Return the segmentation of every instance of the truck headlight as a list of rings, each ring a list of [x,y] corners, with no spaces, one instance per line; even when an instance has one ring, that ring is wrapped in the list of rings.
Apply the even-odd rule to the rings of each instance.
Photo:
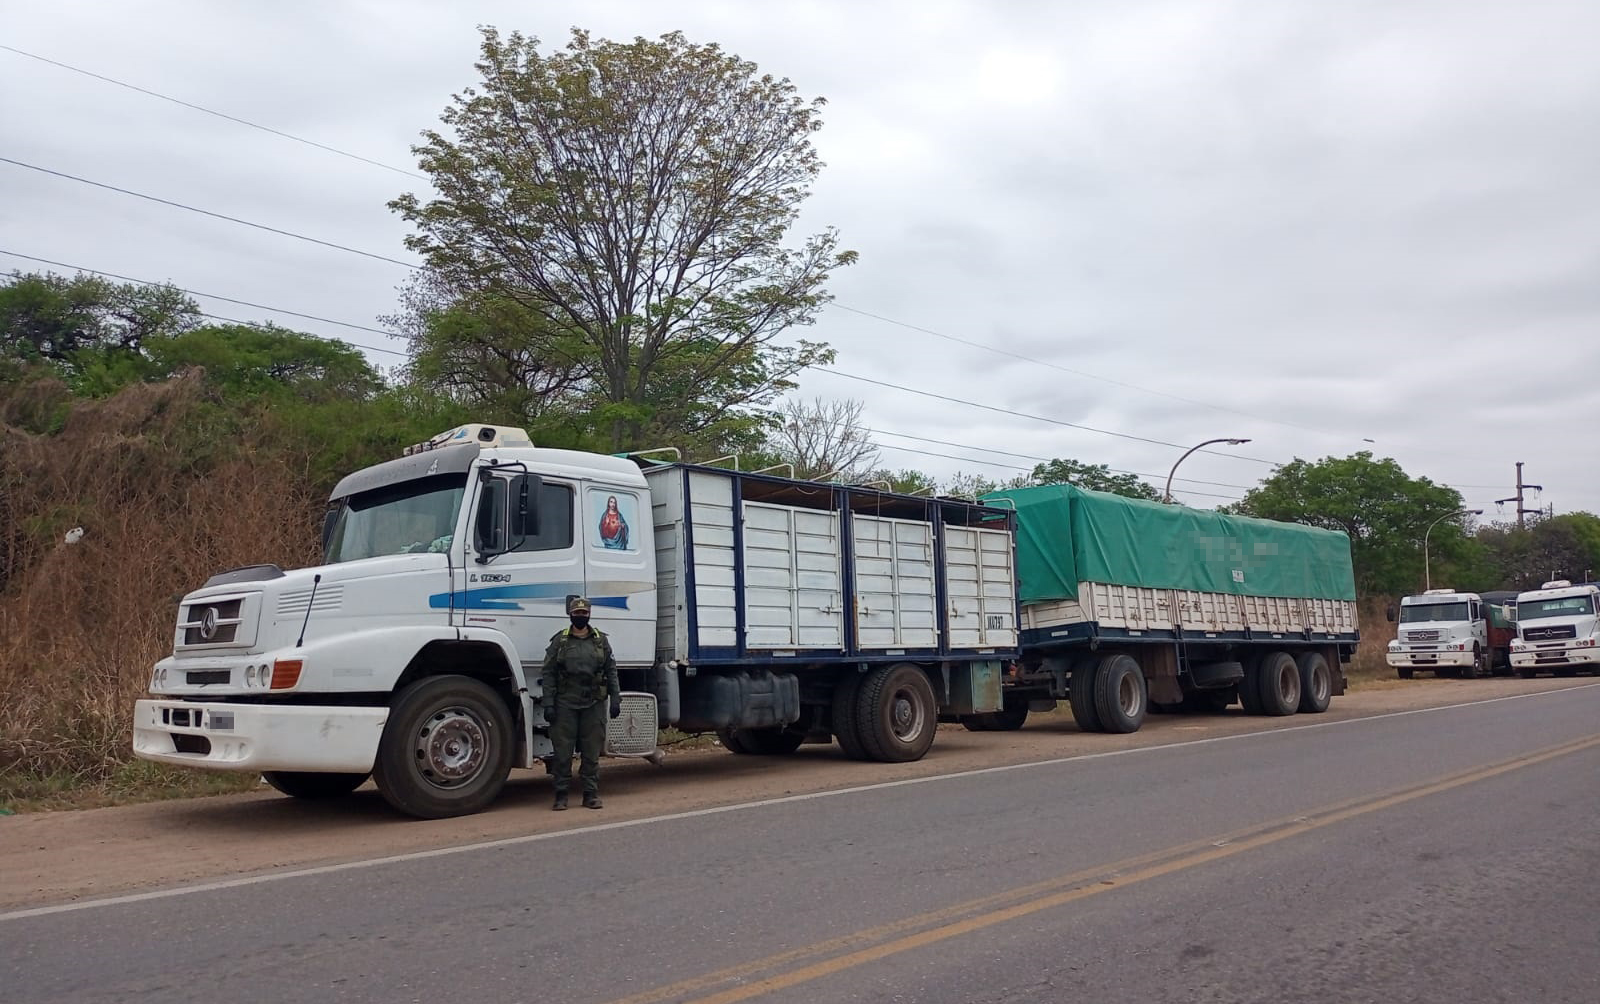
[[[1388,644],[1388,650],[1392,652],[1400,650],[1401,646],[1400,642],[1397,640],[1391,640]]]

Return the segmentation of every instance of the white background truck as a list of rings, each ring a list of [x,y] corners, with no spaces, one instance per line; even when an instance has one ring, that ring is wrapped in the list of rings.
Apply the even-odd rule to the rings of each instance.
[[[1386,660],[1402,679],[1411,679],[1417,670],[1433,671],[1440,676],[1481,677],[1505,668],[1512,632],[1503,604],[1495,604],[1490,597],[1447,589],[1433,589],[1417,595],[1403,597],[1399,603],[1397,637],[1387,645]],[[1395,611],[1390,609],[1390,619],[1395,620]]]
[[[918,760],[931,745],[939,719],[999,712],[1003,666],[1018,654],[1012,511],[952,500],[917,498],[699,466],[536,448],[521,430],[473,425],[450,431],[397,459],[351,474],[334,489],[324,529],[325,559],[320,567],[286,571],[268,564],[220,574],[182,600],[172,655],[155,666],[149,699],[136,704],[133,749],[143,759],[202,768],[260,772],[279,790],[297,797],[342,796],[372,776],[388,802],[414,817],[441,817],[479,811],[497,796],[512,766],[541,766],[551,749],[540,705],[540,668],[549,638],[566,624],[565,601],[584,594],[617,653],[624,714],[610,724],[608,750],[616,755],[654,756],[658,727],[717,732],[734,753],[779,754],[832,738],[853,758],[884,761]]]
[[[1573,676],[1580,668],[1600,672],[1600,621],[1597,617],[1597,605],[1600,601],[1600,586],[1593,584],[1574,584],[1566,579],[1544,582],[1540,589],[1521,593],[1517,599],[1517,637],[1512,646],[1511,662],[1519,676],[1530,679],[1543,670],[1558,676]]]

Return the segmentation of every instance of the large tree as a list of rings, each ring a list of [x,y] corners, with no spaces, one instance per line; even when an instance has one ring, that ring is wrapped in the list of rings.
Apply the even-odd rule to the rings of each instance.
[[[189,331],[200,323],[199,308],[191,298],[172,286],[113,282],[83,273],[70,278],[51,273],[11,273],[0,287],[0,371],[31,365],[44,365],[74,380],[89,370],[139,355],[147,339]]]
[[[1493,525],[1478,530],[1476,541],[1487,554],[1486,563],[1492,571],[1494,587],[1523,590],[1535,588],[1553,577],[1576,581],[1591,580],[1600,573],[1600,517],[1586,512],[1576,512],[1538,520],[1524,530],[1512,525]]]
[[[809,480],[831,475],[842,481],[858,481],[866,479],[879,462],[879,452],[862,418],[863,404],[857,400],[826,400],[820,397],[807,401],[796,398],[787,400],[777,412],[765,445],[765,452],[780,462],[793,465],[795,477]]]
[[[536,38],[484,29],[478,69],[483,82],[457,95],[441,117],[446,133],[430,130],[415,151],[439,194],[425,201],[407,193],[390,205],[417,229],[407,240],[448,288],[524,308],[544,321],[527,338],[551,348],[575,338],[612,448],[720,431],[749,440],[759,423],[733,423],[743,407],[771,402],[802,368],[832,358],[825,346],[808,342],[778,346],[773,339],[786,329],[810,323],[825,299],[829,271],[855,261],[831,229],[794,243],[788,235],[821,167],[810,138],[820,126],[821,99],[805,102],[788,80],[760,74],[754,64],[676,33],[625,43],[597,40],[575,29],[565,51],[543,53]]]
[[[1350,536],[1358,590],[1365,594],[1398,594],[1413,591],[1423,585],[1423,546],[1426,533],[1432,561],[1446,559],[1462,549],[1464,538],[1458,525],[1446,516],[1462,509],[1462,496],[1454,489],[1422,477],[1411,477],[1392,459],[1375,460],[1370,450],[1344,457],[1329,457],[1313,462],[1297,459],[1283,466],[1227,511],[1270,519],[1298,522],[1344,531]],[[1430,535],[1427,528],[1438,519]]]
[[[1071,484],[1081,488],[1112,493],[1134,498],[1159,501],[1162,493],[1134,474],[1113,472],[1105,464],[1088,464],[1068,458],[1058,458],[1035,466],[1031,474],[1032,483],[1043,485],[1060,484]]]

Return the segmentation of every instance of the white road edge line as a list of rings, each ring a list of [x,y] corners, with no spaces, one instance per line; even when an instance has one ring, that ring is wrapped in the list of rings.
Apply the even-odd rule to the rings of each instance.
[[[184,896],[453,855],[728,813],[915,785],[1087,761],[1268,737],[1285,733],[1323,729],[1494,704],[1600,687],[1599,682],[1566,688],[1324,722],[1155,745],[959,771],[758,800],[541,833],[525,835],[306,868],[0,913],[0,922],[33,918]]]

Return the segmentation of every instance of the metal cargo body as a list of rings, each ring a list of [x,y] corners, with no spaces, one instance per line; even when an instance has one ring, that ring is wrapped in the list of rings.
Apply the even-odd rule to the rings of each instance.
[[[1012,512],[964,502],[896,495],[858,487],[800,481],[685,464],[668,464],[644,470],[651,489],[658,581],[657,655],[660,663],[711,665],[790,659],[803,663],[1013,655],[1018,639]]]

